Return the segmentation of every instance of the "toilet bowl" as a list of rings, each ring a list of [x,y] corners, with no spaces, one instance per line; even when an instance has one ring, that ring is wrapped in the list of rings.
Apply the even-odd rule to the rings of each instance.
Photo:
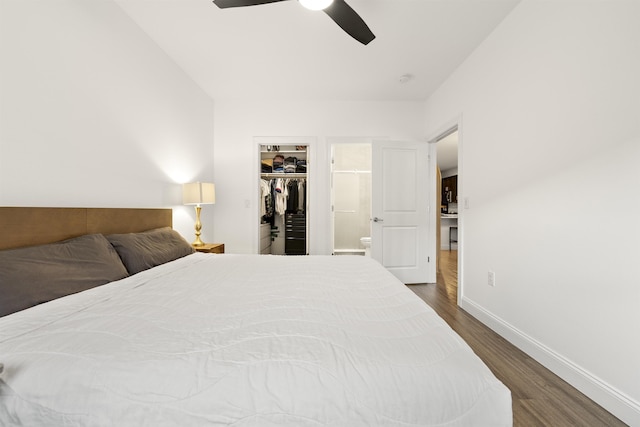
[[[365,256],[371,256],[370,252],[371,242],[371,237],[362,237],[360,240],[361,243],[365,249]]]

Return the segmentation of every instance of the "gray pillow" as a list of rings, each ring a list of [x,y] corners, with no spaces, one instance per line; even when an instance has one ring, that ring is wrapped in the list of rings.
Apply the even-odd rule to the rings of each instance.
[[[118,255],[107,239],[99,234],[92,234],[50,244],[0,251],[0,316],[2,316],[28,308],[35,305],[121,279],[129,276]]]
[[[169,227],[165,227],[138,233],[116,234],[106,236],[117,252],[126,268],[131,275],[182,257],[194,253],[195,249],[178,233]]]

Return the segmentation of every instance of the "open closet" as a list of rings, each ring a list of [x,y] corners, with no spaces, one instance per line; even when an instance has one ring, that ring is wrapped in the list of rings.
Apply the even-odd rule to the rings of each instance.
[[[273,145],[260,144],[260,254],[290,255],[304,255],[308,254],[307,230],[308,202],[307,179],[308,175],[308,145],[278,145],[276,139]]]

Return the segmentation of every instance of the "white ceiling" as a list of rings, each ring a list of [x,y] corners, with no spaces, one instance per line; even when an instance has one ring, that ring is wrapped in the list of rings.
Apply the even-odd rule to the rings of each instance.
[[[293,0],[257,6],[228,9],[220,9],[209,0],[114,0],[192,79],[214,99],[316,99],[381,101],[404,100],[424,101],[486,37],[520,0],[346,0],[367,23],[377,37],[367,47],[352,39],[323,12],[311,12]],[[399,83],[400,77],[407,73],[415,77],[407,83]]]

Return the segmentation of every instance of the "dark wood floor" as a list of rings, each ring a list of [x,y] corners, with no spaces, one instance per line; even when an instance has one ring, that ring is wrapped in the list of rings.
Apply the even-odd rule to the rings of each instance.
[[[551,426],[555,427],[572,426],[600,426],[613,427],[626,425],[580,392],[488,328],[457,306],[457,251],[443,251],[436,284],[426,284],[410,285],[409,287],[428,304],[462,337],[493,372],[512,392],[514,426]]]

